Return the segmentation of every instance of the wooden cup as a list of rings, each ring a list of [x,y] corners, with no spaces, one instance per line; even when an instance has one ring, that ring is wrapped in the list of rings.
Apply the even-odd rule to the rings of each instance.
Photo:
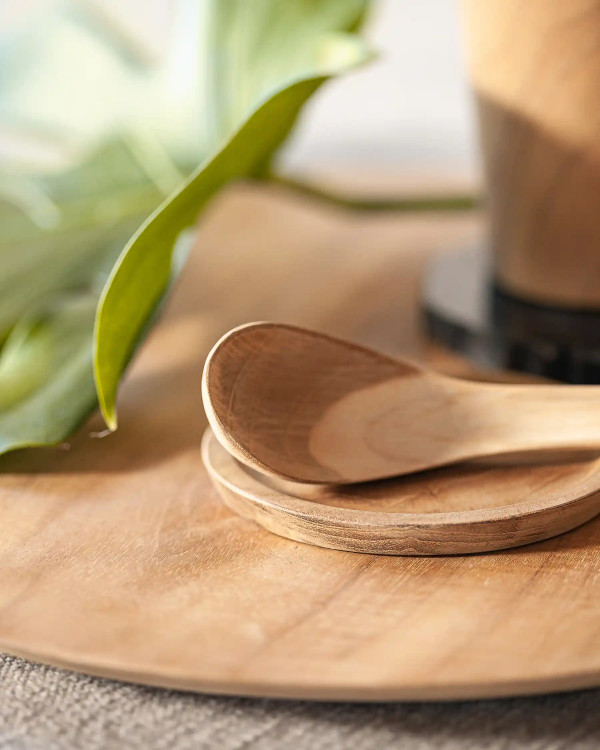
[[[600,310],[600,0],[461,0],[470,73],[478,108],[490,220],[491,243],[497,284],[504,290],[519,298],[555,307]]]

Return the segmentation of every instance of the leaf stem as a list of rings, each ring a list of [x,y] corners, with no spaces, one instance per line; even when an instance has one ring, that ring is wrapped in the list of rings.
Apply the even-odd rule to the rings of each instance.
[[[302,195],[311,198],[345,209],[362,211],[414,213],[419,212],[466,211],[474,210],[480,206],[480,195],[473,193],[460,193],[444,195],[427,194],[423,195],[395,197],[355,197],[338,193],[303,181],[270,172],[265,178],[266,181]]]

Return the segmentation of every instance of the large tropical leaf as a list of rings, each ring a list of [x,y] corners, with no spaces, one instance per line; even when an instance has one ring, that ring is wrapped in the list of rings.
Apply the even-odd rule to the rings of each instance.
[[[170,279],[172,251],[179,232],[194,222],[203,206],[226,184],[234,178],[260,173],[265,167],[267,158],[283,140],[304,102],[328,76],[322,74],[308,77],[293,83],[272,96],[258,108],[219,152],[196,172],[185,185],[146,222],[125,249],[110,277],[100,302],[96,325],[95,375],[100,405],[107,424],[113,430],[116,426],[115,402],[119,380],[135,348],[145,323],[161,300]],[[353,62],[363,59],[363,48],[355,47]]]
[[[142,227],[125,249],[109,279],[100,301],[96,324],[95,374],[100,406],[107,424],[113,430],[116,426],[116,396],[120,378],[136,346],[145,323],[161,300],[170,278],[172,249],[179,232],[194,222],[205,204],[228,182],[239,177],[259,174],[264,171],[272,154],[286,137],[304,103],[327,78],[356,66],[369,56],[364,44],[349,32],[360,22],[366,4],[360,0],[254,0],[220,0],[213,5],[215,82],[210,113],[219,123],[218,130],[229,131],[235,125],[238,129]]]
[[[183,254],[175,251],[182,230],[193,224],[207,202],[228,182],[239,177],[264,175],[273,154],[290,131],[303,104],[329,76],[348,70],[368,57],[362,42],[353,33],[362,19],[367,0],[182,0],[190,45],[189,19],[201,22],[193,49],[200,73],[189,77],[199,89],[204,106],[191,106],[192,96],[172,116],[201,114],[194,144],[189,121],[184,135],[165,118],[165,100],[157,96],[157,114],[152,123],[127,121],[124,131],[112,131],[106,143],[90,151],[81,164],[62,175],[24,175],[4,188],[0,178],[0,262],[6,271],[0,279],[0,338],[9,336],[0,354],[0,453],[18,447],[60,442],[76,427],[99,400],[107,425],[116,427],[115,399],[121,374],[157,313],[173,278],[180,268]],[[200,152],[205,154],[204,162],[167,201],[150,216],[120,253],[131,229],[165,197]],[[173,97],[173,62],[171,58],[165,71],[154,76],[154,85]],[[148,106],[141,109],[147,120]]]

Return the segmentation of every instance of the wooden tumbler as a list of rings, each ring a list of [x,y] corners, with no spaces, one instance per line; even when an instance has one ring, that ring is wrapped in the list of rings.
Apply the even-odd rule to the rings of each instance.
[[[553,307],[594,311],[600,311],[600,0],[461,0],[470,74],[478,107],[490,222],[491,242],[496,282],[501,290],[527,301]]]

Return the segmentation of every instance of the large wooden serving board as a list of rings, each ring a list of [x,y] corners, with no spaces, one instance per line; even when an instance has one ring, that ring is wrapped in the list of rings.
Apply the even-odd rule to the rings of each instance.
[[[298,323],[353,338],[388,351],[421,356],[425,353],[417,331],[418,280],[428,253],[471,240],[479,229],[474,218],[358,215],[327,209],[273,192],[237,187],[212,206],[200,233],[198,247],[166,315],[136,361],[120,397],[120,431],[100,440],[89,435],[103,427],[95,416],[66,448],[23,452],[0,461],[0,647],[10,653],[95,674],[199,691],[323,699],[442,699],[540,692],[600,684],[600,520],[547,542],[505,552],[464,557],[412,558],[368,556],[313,547],[274,536],[229,511],[213,490],[201,462],[200,445],[205,422],[200,397],[200,370],[209,347],[228,327],[258,318]]]

